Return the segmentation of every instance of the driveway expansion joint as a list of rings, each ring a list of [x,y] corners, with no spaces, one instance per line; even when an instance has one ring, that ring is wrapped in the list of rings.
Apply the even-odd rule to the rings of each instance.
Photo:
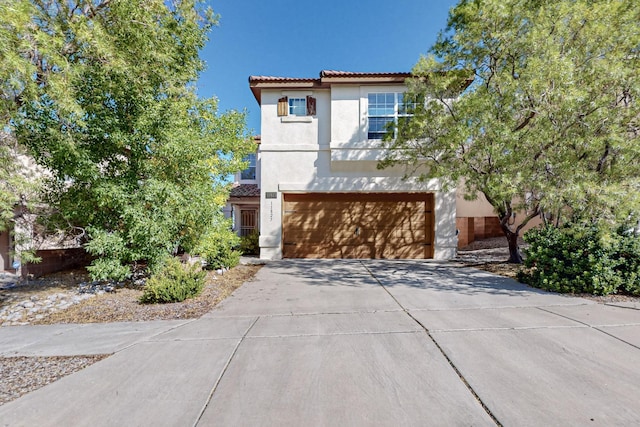
[[[595,303],[590,303],[578,304],[552,304],[543,306],[519,305],[482,306],[465,307],[453,308],[448,307],[440,308],[415,308],[407,309],[404,311],[419,312],[436,312],[445,311],[449,312],[454,311],[466,311],[489,310],[519,309],[528,309],[548,307],[568,307],[589,306]]]
[[[250,331],[258,321],[261,317],[256,317],[255,319],[249,326],[234,348],[230,356],[224,366],[221,372],[213,386],[208,396],[193,425],[195,427],[197,427],[201,420],[211,400],[221,381],[228,369],[238,350],[240,346],[247,336]]]
[[[369,332],[365,331],[345,332],[324,333],[304,334],[305,333],[298,334],[276,335],[263,335],[247,336],[246,339],[265,339],[288,338],[313,337],[321,337],[344,336],[355,336],[378,335],[386,335],[409,334],[421,334],[425,332],[422,330],[403,330],[401,331],[387,331]]]
[[[618,303],[604,303],[605,306],[609,306],[619,308],[634,310],[640,311],[640,307],[636,307],[627,305],[623,305]]]
[[[538,307],[540,310],[568,319],[586,326],[587,327],[597,331],[615,339],[626,344],[635,348],[640,349],[640,347],[634,344],[620,338],[599,328],[606,327],[610,327],[633,326],[637,326],[637,323],[627,324],[618,324],[596,325],[592,325],[582,321],[572,318],[568,316],[553,312],[553,311],[546,310],[542,307]]]
[[[635,348],[640,350],[640,346],[637,345],[627,341],[612,334],[604,330],[603,330],[596,326],[592,328],[602,333],[631,346]],[[617,326],[615,325],[605,325],[608,326]]]
[[[360,261],[363,266],[371,276],[409,317],[420,326],[445,359],[449,365],[454,371],[465,386],[481,406],[486,413],[497,426],[501,427],[502,424],[483,401],[456,366],[443,349],[431,334],[428,328],[412,315],[384,285],[362,261]]]
[[[567,325],[557,325],[555,326],[539,326],[507,327],[494,327],[472,328],[441,329],[435,329],[435,328],[428,330],[431,332],[436,332],[440,333],[449,332],[455,333],[456,332],[474,332],[507,331],[517,331],[540,330],[563,329],[573,329],[588,328],[584,325],[575,325],[571,326]]]

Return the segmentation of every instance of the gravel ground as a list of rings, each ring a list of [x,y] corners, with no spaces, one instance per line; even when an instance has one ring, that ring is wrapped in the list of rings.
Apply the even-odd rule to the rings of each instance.
[[[78,285],[87,280],[86,272],[78,270],[55,274],[24,284],[20,284],[0,291],[0,310],[6,313],[20,310],[20,324],[92,323],[124,321],[143,321],[197,318],[209,311],[246,281],[250,281],[261,265],[240,265],[220,275],[213,271],[208,274],[206,287],[199,296],[179,303],[165,304],[141,304],[137,302],[143,290],[132,288],[119,288],[114,292],[104,293],[80,300],[61,309],[33,311],[34,307],[21,307],[25,301],[34,302],[47,300],[53,295],[57,295],[56,300],[73,301],[78,294]],[[8,402],[101,360],[110,355],[96,356],[44,357],[0,357],[0,406]]]
[[[42,387],[63,377],[86,367],[104,358],[108,355],[92,355],[94,356],[52,357],[8,357],[0,359],[0,405],[7,403],[31,391]]]

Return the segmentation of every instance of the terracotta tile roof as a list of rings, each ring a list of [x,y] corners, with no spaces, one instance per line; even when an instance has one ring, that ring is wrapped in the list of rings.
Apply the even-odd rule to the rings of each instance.
[[[260,190],[257,184],[240,184],[233,188],[230,193],[230,197],[237,197],[241,198],[248,197],[260,197]]]
[[[251,90],[259,104],[261,103],[261,90],[264,88],[286,88],[290,90],[306,90],[323,87],[321,79],[317,78],[298,78],[290,77],[268,76],[249,76],[249,85]]]
[[[406,78],[411,76],[411,73],[407,72],[354,72],[331,70],[322,70],[319,75],[320,79],[328,77],[391,77]],[[316,78],[301,78],[293,77],[271,76],[250,76],[249,79],[250,84],[254,83],[314,83],[320,80]]]
[[[389,84],[393,85],[404,84],[406,79],[412,76],[410,72],[355,72],[332,70],[322,70],[319,75],[319,78],[301,78],[269,76],[249,76],[249,86],[259,104],[261,104],[261,91],[264,89],[313,90],[322,89],[327,89],[334,85],[347,84],[370,85],[382,85]],[[474,80],[471,78],[465,81],[462,91]]]
[[[319,73],[321,78],[326,77],[398,77],[407,78],[411,76],[411,73],[407,72],[381,72],[383,73],[375,72],[354,72],[331,70],[323,70]]]
[[[271,83],[312,83],[318,80],[314,78],[299,78],[291,77],[269,76],[249,76],[249,82],[252,83],[268,82]]]

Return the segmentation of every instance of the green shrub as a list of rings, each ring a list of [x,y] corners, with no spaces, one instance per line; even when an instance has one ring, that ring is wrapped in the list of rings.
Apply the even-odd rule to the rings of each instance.
[[[259,255],[259,234],[256,230],[250,234],[246,236],[241,237],[240,244],[239,248],[241,253],[245,255]]]
[[[640,295],[640,238],[631,232],[626,232],[618,231],[622,236],[619,243],[615,249],[615,257],[620,260],[620,264],[617,269],[622,278],[624,291],[632,295]]]
[[[183,265],[179,259],[171,257],[167,259],[163,267],[147,281],[139,302],[146,303],[162,303],[179,302],[197,296],[202,290],[204,286],[206,273],[201,268],[199,264],[191,265]]]
[[[519,273],[518,279],[524,283],[547,290],[564,293],[587,293],[601,295],[622,292],[640,295],[640,241],[635,235],[620,231],[608,234],[595,227],[581,227],[576,225],[561,228],[551,227],[531,230],[523,236],[529,246],[525,251],[525,265],[528,269]]]
[[[118,260],[111,258],[96,258],[87,269],[91,276],[92,280],[109,280],[122,281],[129,277],[131,273],[131,269],[128,265],[124,265]]]
[[[194,254],[202,256],[210,269],[231,268],[237,265],[240,259],[240,252],[236,249],[240,243],[240,238],[230,228],[224,227],[217,227],[212,229],[203,236],[195,249]]]

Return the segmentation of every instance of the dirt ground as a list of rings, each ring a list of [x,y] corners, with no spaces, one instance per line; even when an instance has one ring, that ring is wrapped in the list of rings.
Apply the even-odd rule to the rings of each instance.
[[[206,285],[199,296],[179,303],[157,304],[142,304],[138,302],[143,288],[133,286],[116,288],[114,292],[104,292],[79,301],[75,301],[68,308],[42,312],[38,312],[39,316],[29,310],[25,309],[21,320],[23,324],[90,323],[181,319],[196,318],[209,311],[241,285],[252,278],[261,265],[240,265],[220,275],[214,271],[208,272]],[[0,309],[26,301],[41,301],[56,295],[68,295],[71,301],[78,295],[79,284],[90,280],[85,270],[74,270],[50,275],[0,291]]]
[[[115,292],[106,292],[80,301],[63,310],[57,310],[38,318],[26,308],[22,320],[27,324],[84,323],[181,319],[199,317],[210,310],[244,283],[251,280],[261,266],[257,265],[240,265],[220,275],[215,272],[208,272],[206,286],[199,296],[179,303],[163,304],[141,304],[137,301],[142,293],[142,289],[128,288],[117,288]],[[48,357],[0,357],[0,406],[8,402],[101,360],[110,355],[92,355],[90,356]],[[0,308],[10,308],[23,301],[45,300],[49,297],[62,295],[77,296],[79,284],[90,280],[85,270],[74,270],[54,274],[0,291]]]
[[[106,292],[84,299],[75,301],[64,309],[36,313],[27,309],[23,310],[22,324],[89,323],[124,321],[140,321],[197,318],[210,310],[245,282],[251,280],[261,266],[248,264],[238,266],[221,275],[213,271],[208,273],[206,286],[200,296],[179,303],[163,304],[142,304],[137,301],[142,293],[141,287],[131,286],[116,288],[115,292]],[[61,294],[77,299],[79,284],[90,281],[86,270],[73,270],[50,275],[7,289],[0,290],[0,310],[14,307],[24,301],[42,300]],[[522,267],[518,265],[507,263],[508,251],[505,238],[499,237],[476,241],[459,250],[456,262],[504,276],[514,278]],[[616,295],[602,297],[581,294],[576,296],[585,297],[599,302],[626,301],[640,301],[639,297]]]

